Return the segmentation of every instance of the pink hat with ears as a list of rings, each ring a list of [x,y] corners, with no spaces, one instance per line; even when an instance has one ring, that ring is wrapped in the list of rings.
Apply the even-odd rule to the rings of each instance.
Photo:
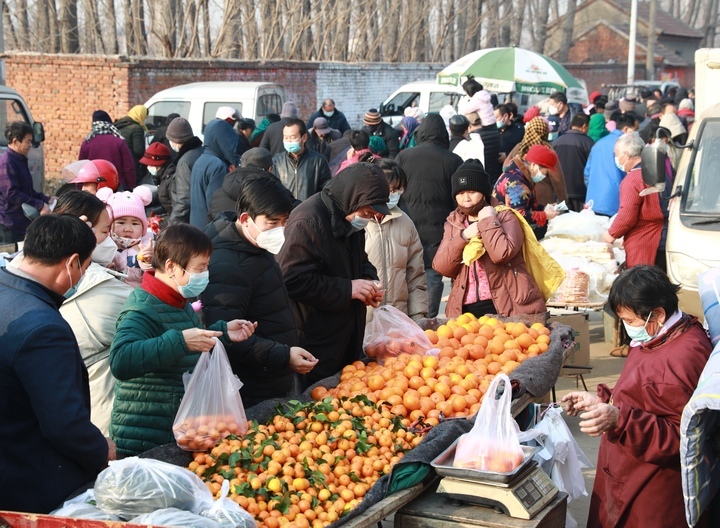
[[[121,217],[127,216],[137,218],[141,221],[143,228],[142,236],[146,235],[148,222],[145,207],[152,202],[152,191],[146,186],[140,185],[131,192],[127,191],[115,193],[109,188],[103,188],[98,190],[96,196],[111,207],[113,214],[113,221]]]

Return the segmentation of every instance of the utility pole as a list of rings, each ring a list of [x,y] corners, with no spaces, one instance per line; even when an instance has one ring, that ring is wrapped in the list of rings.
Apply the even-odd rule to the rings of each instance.
[[[637,0],[632,0],[631,9],[630,31],[629,40],[628,60],[627,81],[628,86],[629,85],[634,83],[636,46],[637,22]]]
[[[656,39],[656,16],[657,0],[650,0],[647,42],[646,71],[646,76],[648,80],[654,80],[654,51]]]

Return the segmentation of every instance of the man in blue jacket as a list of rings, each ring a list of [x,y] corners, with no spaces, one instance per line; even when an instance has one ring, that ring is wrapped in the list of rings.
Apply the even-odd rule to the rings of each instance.
[[[92,230],[78,218],[68,215],[46,215],[33,222],[28,228],[24,248],[24,259],[18,268],[0,268],[0,371],[0,509],[39,513],[47,513],[58,507],[72,493],[80,487],[93,481],[109,460],[115,460],[115,445],[91,423],[88,375],[71,328],[59,313],[59,308],[65,299],[63,294],[78,284],[89,264],[96,240]]]
[[[618,168],[615,159],[614,149],[616,141],[622,134],[636,131],[638,126],[637,119],[633,113],[623,113],[616,119],[616,129],[608,135],[596,142],[592,148],[584,170],[584,177],[587,190],[585,202],[592,200],[593,204],[592,208],[595,213],[610,217],[616,214],[619,208],[619,186],[626,173]]]

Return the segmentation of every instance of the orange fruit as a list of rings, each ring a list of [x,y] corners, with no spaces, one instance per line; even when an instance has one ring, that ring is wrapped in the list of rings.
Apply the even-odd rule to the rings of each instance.
[[[382,376],[378,375],[373,375],[368,377],[367,382],[367,387],[373,391],[382,389],[385,385],[385,380]]]
[[[486,349],[486,353],[497,354],[501,354],[504,350],[504,343],[494,338],[488,343]]]
[[[420,398],[416,391],[409,391],[404,394],[403,399],[403,404],[407,410],[412,411],[416,410],[420,408]]]
[[[528,333],[524,333],[516,337],[515,341],[516,341],[521,349],[527,349],[534,344],[534,340]]]
[[[462,395],[456,394],[449,400],[452,408],[454,412],[460,412],[466,409],[467,403],[465,397]]]
[[[438,392],[434,392],[428,397],[436,404],[445,401],[446,399],[444,395]]]
[[[434,388],[434,392],[440,394],[446,399],[450,396],[451,392],[450,388],[447,383],[442,382],[438,382],[435,386]]]
[[[326,397],[328,392],[326,387],[318,386],[311,392],[311,397],[315,400],[321,400],[325,397]]]
[[[438,358],[434,356],[430,355],[423,357],[423,363],[424,367],[428,367],[434,369],[438,367],[439,363]]]
[[[487,369],[488,374],[494,375],[501,371],[503,365],[501,363],[497,362],[492,362],[488,364]]]
[[[438,356],[440,358],[450,358],[455,356],[455,350],[452,346],[448,346],[442,348]]]
[[[537,344],[544,344],[549,345],[550,343],[550,338],[548,335],[540,334],[536,340]]]
[[[484,347],[486,347],[488,343],[488,338],[482,335],[476,335],[475,339],[473,340],[474,344],[478,344]]]
[[[455,336],[454,335],[453,329],[446,325],[440,325],[436,331],[438,338],[444,338],[448,339]]]
[[[422,380],[426,380],[426,379],[431,378],[435,376],[435,369],[431,367],[424,367],[420,372],[420,376]],[[424,385],[424,381],[423,382]]]
[[[452,404],[448,401],[442,401],[444,402],[440,402],[436,405],[436,409],[441,412],[444,416],[448,417],[452,415],[454,412],[452,406]]]
[[[511,339],[504,342],[504,350],[516,349],[520,348],[518,344],[515,340]]]
[[[472,334],[468,333],[460,338],[460,343],[465,346],[474,344],[474,341],[476,337],[475,334]]]
[[[456,350],[461,347],[459,339],[453,337],[449,339],[450,343],[450,347],[451,345]]]
[[[435,331],[430,329],[426,329],[428,330],[425,330],[425,333],[432,344],[437,344],[439,337]]]
[[[454,329],[454,338],[460,340],[460,339],[468,334],[467,330],[461,326],[460,326]]]

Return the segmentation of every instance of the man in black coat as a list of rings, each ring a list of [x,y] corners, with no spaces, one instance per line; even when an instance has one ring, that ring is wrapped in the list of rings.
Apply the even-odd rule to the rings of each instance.
[[[496,124],[499,128],[501,137],[500,150],[500,162],[503,164],[507,156],[517,144],[521,142],[524,136],[525,129],[521,119],[515,113],[517,107],[513,104],[502,104],[495,107],[494,112],[496,120]]]
[[[362,162],[351,165],[337,174],[323,190],[296,207],[291,214],[285,230],[286,241],[277,257],[289,295],[292,300],[300,333],[300,346],[311,351],[320,362],[304,379],[305,386],[332,375],[359,358],[362,348],[367,306],[376,306],[382,298],[382,292],[375,284],[378,275],[366,255],[364,226],[377,214],[388,215],[389,186],[387,179],[378,166]]]
[[[363,117],[364,128],[370,136],[378,136],[382,137],[386,145],[386,149],[378,154],[384,158],[394,159],[400,153],[400,140],[398,131],[394,129],[391,125],[383,121],[381,114],[377,109],[370,109]]]
[[[283,137],[283,129],[289,120],[298,118],[298,110],[296,105],[293,101],[288,101],[283,104],[280,121],[274,122],[267,127],[264,132],[259,146],[268,150],[274,155],[284,152]]]
[[[177,154],[168,164],[164,173],[164,177],[173,180],[170,184],[170,192],[172,204],[169,223],[188,223],[190,218],[190,211],[191,199],[190,184],[192,169],[195,163],[203,152],[203,143],[193,132],[192,127],[186,118],[178,117],[173,120],[167,128],[166,135],[171,147]]]
[[[564,175],[568,198],[567,205],[569,209],[578,212],[583,209],[587,189],[584,180],[584,170],[594,142],[587,134],[589,126],[589,117],[583,113],[578,113],[571,119],[571,129],[553,141],[552,146],[558,157]]]
[[[442,276],[432,269],[432,262],[443,236],[443,228],[446,218],[457,205],[452,195],[451,184],[451,177],[462,163],[462,159],[448,150],[449,136],[443,120],[438,114],[428,114],[416,131],[417,146],[403,151],[398,156],[396,161],[407,175],[408,183],[399,205],[415,223],[422,243],[429,299],[429,317],[437,317],[442,293]]]
[[[250,407],[268,399],[288,396],[292,388],[294,373],[308,374],[318,362],[308,351],[297,346],[298,336],[292,309],[279,267],[273,256],[284,244],[284,227],[292,207],[292,201],[282,184],[268,172],[244,176],[240,184],[236,213],[227,212],[219,216],[205,229],[213,241],[213,252],[209,263],[210,283],[201,296],[206,324],[237,316],[258,323],[255,333],[247,340],[227,346],[227,352],[233,371],[244,384],[241,390],[244,406]]]
[[[320,109],[311,115],[306,124],[306,128],[310,129],[314,127],[314,123],[317,118],[322,117],[326,118],[328,122],[329,128],[334,129],[339,131],[341,135],[351,128],[344,114],[335,108],[335,102],[329,98],[324,100]]]

